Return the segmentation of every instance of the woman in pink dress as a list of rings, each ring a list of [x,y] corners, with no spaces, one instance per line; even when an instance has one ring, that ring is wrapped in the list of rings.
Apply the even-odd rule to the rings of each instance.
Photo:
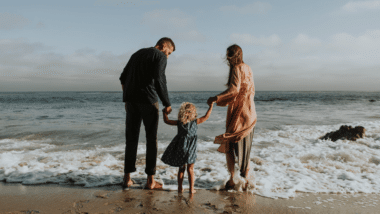
[[[250,157],[251,147],[254,129],[257,120],[254,101],[255,90],[254,88],[253,75],[250,67],[243,62],[243,53],[241,48],[236,44],[227,48],[226,59],[227,63],[229,66],[229,76],[227,84],[228,89],[214,97],[210,97],[207,102],[209,103],[216,102],[218,106],[228,106],[226,124],[226,132],[223,134],[215,137],[214,143],[219,144],[218,152],[226,153],[227,167],[231,175],[229,180],[226,184],[226,189],[230,189],[234,187],[235,184],[233,180],[234,175],[235,157],[237,157],[241,176],[247,179],[250,165]],[[248,183],[247,181],[245,188],[247,188]]]

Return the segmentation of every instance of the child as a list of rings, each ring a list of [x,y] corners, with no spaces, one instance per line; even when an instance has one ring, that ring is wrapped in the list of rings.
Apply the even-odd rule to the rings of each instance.
[[[163,116],[164,118],[164,122],[169,125],[177,125],[178,131],[177,135],[174,138],[165,151],[161,159],[165,163],[172,166],[179,167],[178,176],[178,193],[184,192],[182,186],[186,165],[187,165],[187,169],[190,188],[189,191],[191,193],[195,193],[194,186],[194,165],[197,155],[196,156],[197,142],[197,125],[202,123],[206,121],[209,117],[211,113],[213,107],[213,103],[210,105],[206,115],[202,117],[197,119],[197,113],[196,108],[194,104],[187,102],[183,102],[179,110],[178,117],[178,121],[173,121],[168,119],[168,115],[164,112]]]

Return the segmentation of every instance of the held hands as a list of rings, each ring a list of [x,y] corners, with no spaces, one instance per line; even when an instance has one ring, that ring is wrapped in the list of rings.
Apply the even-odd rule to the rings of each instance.
[[[166,114],[170,114],[172,110],[171,106],[167,106],[169,107],[165,107],[163,110],[163,113]]]
[[[207,102],[207,103],[209,106],[209,108],[206,113],[205,116],[202,117],[197,119],[197,124],[200,124],[206,121],[209,117],[212,111],[213,105],[215,101],[216,103],[217,98],[216,100],[216,97],[210,97]]]
[[[162,110],[163,112],[163,119],[166,124],[171,125],[177,125],[177,121],[170,120],[168,117],[168,114],[170,114],[172,110],[171,107],[172,106],[169,106],[167,107]]]
[[[207,104],[211,107],[212,107],[213,103],[217,101],[217,98],[215,97],[211,97],[207,100]]]

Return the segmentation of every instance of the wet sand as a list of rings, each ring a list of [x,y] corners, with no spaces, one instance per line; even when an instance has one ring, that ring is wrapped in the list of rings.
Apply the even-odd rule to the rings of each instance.
[[[92,188],[74,187],[58,185],[45,185],[29,186],[18,184],[0,183],[0,213],[26,213],[30,214],[39,213],[146,213],[349,213],[380,213],[380,195],[374,194],[321,194],[299,193],[295,198],[289,199],[275,199],[267,198],[245,192],[212,191],[208,190],[197,190],[196,194],[190,195],[186,189],[183,194],[179,195],[176,191],[144,190],[137,186],[129,189],[123,190],[118,186],[114,186],[99,188]]]

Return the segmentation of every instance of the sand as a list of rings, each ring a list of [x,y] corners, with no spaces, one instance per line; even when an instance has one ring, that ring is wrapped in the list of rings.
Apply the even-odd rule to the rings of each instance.
[[[374,194],[321,194],[299,193],[295,198],[289,199],[275,199],[267,198],[245,192],[237,192],[202,190],[197,190],[197,194],[191,195],[186,190],[183,194],[179,194],[175,191],[151,190],[142,190],[139,186],[124,190],[117,186],[113,186],[98,188],[89,188],[66,186],[52,184],[48,185],[37,185],[29,186],[18,184],[0,183],[0,213],[26,213],[30,214],[39,213],[155,213],[349,213],[380,213],[380,195]]]

